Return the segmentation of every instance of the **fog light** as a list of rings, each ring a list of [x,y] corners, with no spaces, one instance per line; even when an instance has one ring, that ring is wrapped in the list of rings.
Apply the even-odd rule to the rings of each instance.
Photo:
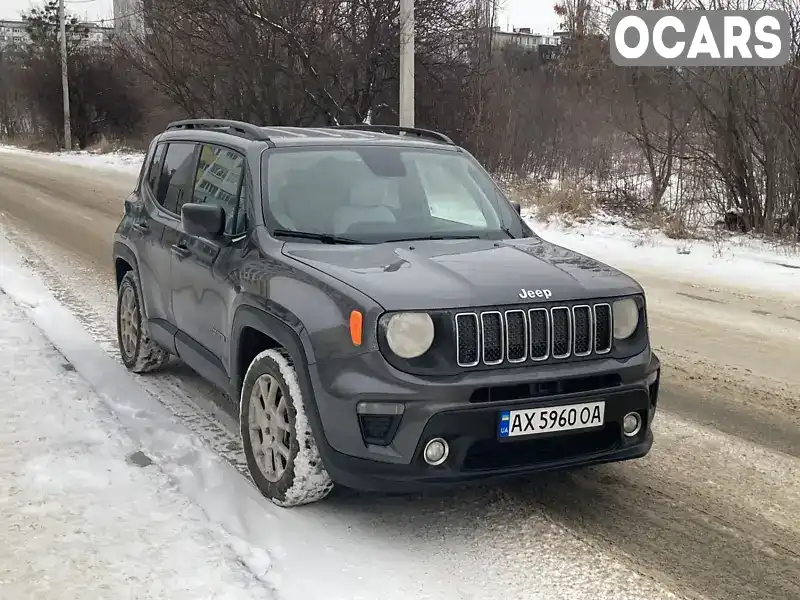
[[[432,466],[437,466],[443,464],[446,460],[449,454],[449,446],[445,440],[441,438],[436,438],[429,441],[426,445],[424,451],[424,459],[426,463]]]
[[[623,432],[626,437],[633,437],[638,434],[641,428],[641,418],[639,414],[635,412],[626,414],[623,420]]]

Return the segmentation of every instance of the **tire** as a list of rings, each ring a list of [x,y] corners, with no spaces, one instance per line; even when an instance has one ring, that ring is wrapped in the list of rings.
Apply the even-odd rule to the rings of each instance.
[[[137,373],[146,373],[159,370],[170,360],[170,353],[158,346],[150,339],[142,320],[142,296],[138,280],[133,271],[128,271],[124,276],[120,284],[118,292],[117,311],[118,348],[124,365],[131,371]]]
[[[252,479],[262,494],[278,506],[293,507],[317,502],[327,497],[333,489],[333,483],[324,466],[306,415],[296,372],[287,352],[281,350],[266,350],[254,358],[245,375],[240,398],[240,430],[245,456]]]

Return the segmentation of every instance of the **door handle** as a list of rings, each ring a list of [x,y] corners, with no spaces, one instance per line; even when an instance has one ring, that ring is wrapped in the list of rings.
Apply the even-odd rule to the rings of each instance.
[[[182,259],[188,258],[192,252],[184,244],[171,245],[171,250],[173,254]]]
[[[134,223],[132,226],[134,230],[140,233],[145,234],[149,233],[150,229],[146,223]]]

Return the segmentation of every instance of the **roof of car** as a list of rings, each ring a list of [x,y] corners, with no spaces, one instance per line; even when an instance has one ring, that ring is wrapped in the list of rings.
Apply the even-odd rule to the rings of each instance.
[[[364,144],[373,145],[394,145],[399,144],[407,145],[459,149],[446,135],[423,129],[381,125],[358,125],[335,127],[258,126],[253,124],[235,121],[211,119],[195,119],[171,123],[162,135],[162,139],[167,139],[180,137],[185,139],[227,141],[237,146],[261,143],[276,147],[283,147],[313,145]]]

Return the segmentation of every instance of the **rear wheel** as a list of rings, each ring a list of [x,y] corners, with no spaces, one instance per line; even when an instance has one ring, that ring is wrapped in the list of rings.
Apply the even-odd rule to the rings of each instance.
[[[143,325],[142,296],[138,280],[132,271],[128,271],[124,276],[120,284],[118,292],[117,315],[118,344],[123,363],[130,370],[137,373],[145,373],[155,371],[163,367],[170,360],[170,354],[152,341]]]
[[[280,350],[267,350],[255,357],[245,375],[240,400],[240,429],[245,455],[251,476],[263,495],[281,507],[292,507],[320,501],[331,493],[333,484],[321,460],[314,437],[306,416],[296,373],[288,354]]]

